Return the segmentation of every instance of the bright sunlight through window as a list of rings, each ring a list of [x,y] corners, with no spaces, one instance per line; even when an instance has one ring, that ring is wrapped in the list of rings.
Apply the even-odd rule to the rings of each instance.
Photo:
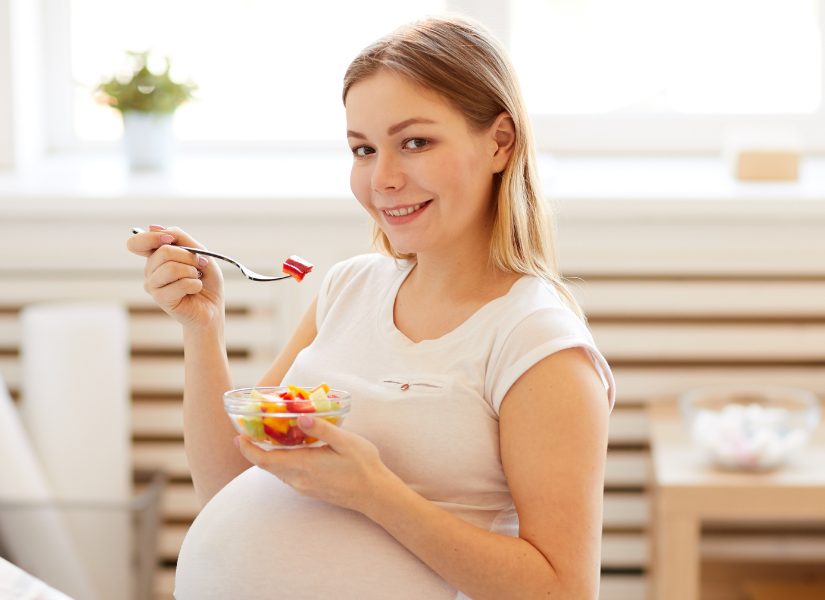
[[[531,113],[553,115],[658,114],[687,115],[797,115],[817,112],[821,102],[822,36],[819,27],[818,0],[486,0],[509,2],[511,19],[510,48]],[[196,81],[198,101],[183,105],[175,114],[174,133],[181,140],[343,140],[344,114],[340,99],[342,77],[349,62],[364,46],[408,20],[444,11],[445,0],[379,0],[351,3],[334,0],[290,1],[262,0],[143,0],[139,6],[124,0],[71,0],[71,48],[75,93],[74,126],[78,137],[87,140],[115,140],[123,134],[120,116],[115,110],[95,103],[90,93],[105,75],[111,76],[122,63],[125,50],[154,50],[174,58],[172,78]]]
[[[614,112],[671,112],[687,114],[793,114],[816,112],[821,102],[821,33],[818,27],[818,0],[512,0],[511,53],[520,76],[528,108],[535,114],[600,114]]]
[[[185,80],[191,77],[198,86],[197,101],[182,106],[175,114],[174,133],[181,140],[318,140],[345,139],[345,122],[341,96],[343,75],[349,63],[363,47],[407,21],[442,11],[442,0],[386,0],[350,3],[336,0],[288,1],[254,0],[143,0],[138,4],[121,0],[71,0],[71,42],[73,76],[76,82],[74,121],[77,136],[86,140],[112,140],[122,137],[122,121],[116,110],[96,104],[90,94],[104,75],[112,76],[122,64],[125,50],[142,51],[150,48],[173,59],[172,79]]]

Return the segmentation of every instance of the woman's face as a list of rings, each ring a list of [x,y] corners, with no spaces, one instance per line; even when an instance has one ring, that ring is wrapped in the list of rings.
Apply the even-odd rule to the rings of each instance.
[[[420,253],[435,250],[459,249],[463,245],[488,243],[492,222],[491,199],[495,169],[494,158],[498,146],[494,137],[472,132],[463,116],[436,93],[422,88],[386,70],[382,70],[374,75],[353,85],[348,92],[346,103],[348,142],[353,152],[351,188],[355,196],[387,235],[394,249],[401,253]]]

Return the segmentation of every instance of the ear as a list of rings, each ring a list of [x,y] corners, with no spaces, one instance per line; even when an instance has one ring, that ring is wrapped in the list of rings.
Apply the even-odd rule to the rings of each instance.
[[[511,116],[507,112],[503,112],[496,118],[489,131],[495,145],[492,160],[493,173],[499,173],[505,169],[514,150],[516,135],[514,122]]]

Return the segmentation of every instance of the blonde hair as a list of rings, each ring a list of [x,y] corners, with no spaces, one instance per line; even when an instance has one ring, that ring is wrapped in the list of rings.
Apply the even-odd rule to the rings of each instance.
[[[563,301],[584,321],[584,313],[558,272],[554,251],[552,214],[549,206],[542,196],[536,162],[535,147],[528,115],[514,69],[505,50],[492,33],[478,23],[465,17],[451,15],[431,17],[405,25],[367,47],[352,61],[344,76],[343,103],[352,86],[384,68],[403,76],[412,82],[439,93],[466,118],[471,128],[477,132],[487,131],[502,112],[507,112],[514,122],[515,142],[511,158],[495,183],[494,223],[490,251],[490,262],[503,271],[536,276],[554,285]],[[379,252],[397,259],[415,258],[415,254],[400,254],[393,249],[387,235],[372,221],[373,245]]]

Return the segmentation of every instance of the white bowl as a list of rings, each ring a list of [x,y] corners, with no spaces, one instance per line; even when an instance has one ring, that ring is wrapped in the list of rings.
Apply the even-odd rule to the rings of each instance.
[[[693,444],[701,450],[709,461],[726,469],[745,470],[762,470],[775,468],[785,463],[804,448],[819,425],[820,415],[819,401],[812,392],[791,388],[750,386],[717,386],[688,391],[678,399],[683,421],[690,434]]]

